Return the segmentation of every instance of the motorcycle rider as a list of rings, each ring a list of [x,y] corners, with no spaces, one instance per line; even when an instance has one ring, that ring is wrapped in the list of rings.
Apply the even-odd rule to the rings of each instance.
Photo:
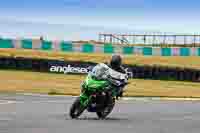
[[[114,54],[113,56],[112,54],[111,61],[110,59],[109,63],[104,63],[108,66],[107,67],[113,70],[122,74],[126,74],[126,70],[122,67],[122,57],[118,54]],[[126,84],[127,84],[128,76],[127,74],[127,80],[125,81],[123,81],[119,79],[115,79],[116,82],[119,81],[117,82],[124,83],[119,86],[114,84],[112,84],[117,91],[117,98],[120,97],[124,96],[123,95],[123,89]],[[101,70],[97,68],[100,71],[96,71],[96,69],[93,69],[95,74],[93,75],[98,75],[97,78],[99,77],[100,78],[106,80],[110,80],[109,76],[111,76],[107,73],[101,73],[105,70]],[[103,65],[103,64],[100,63],[100,65],[99,63],[96,67]],[[98,72],[102,74],[100,75],[99,75],[95,73],[99,73]],[[113,78],[114,77],[110,78],[113,79]]]
[[[120,55],[116,54],[112,56],[110,62],[108,66],[112,69],[118,72],[125,74],[126,72],[124,68],[122,66],[122,57]]]
[[[110,77],[109,71],[108,73],[107,70],[111,69],[122,74],[126,74],[126,72],[124,68],[122,66],[122,57],[119,55],[116,54],[112,56],[110,61],[106,66],[106,62],[104,65],[104,63],[100,63],[95,66],[89,74],[94,78],[96,78],[98,80],[106,80],[110,81],[112,80],[113,82],[113,77]],[[117,84],[112,84],[113,88],[117,89],[116,90],[117,98],[118,100],[118,97],[122,97],[123,95],[123,89],[126,84],[127,84],[127,79],[126,81],[122,81],[119,79],[114,79],[114,82],[111,83],[115,83],[117,82],[121,84],[117,85],[119,84],[115,85]],[[81,101],[84,101],[89,98],[90,92],[86,92],[82,91],[84,90],[84,81],[82,84],[82,88],[83,88],[81,92],[82,92],[81,97],[80,95]],[[106,101],[110,101],[111,100],[107,99]],[[106,97],[108,98],[110,97]]]
[[[110,62],[108,66],[112,69],[120,73],[126,74],[126,72],[124,68],[122,66],[122,58],[119,54],[116,54],[112,55]],[[123,95],[123,90],[122,90],[125,85],[126,85],[126,81],[125,80],[125,84],[124,84],[119,87],[118,86],[119,91],[117,97],[122,97]]]
[[[113,70],[122,74],[126,74],[126,72],[124,68],[122,66],[122,57],[118,54],[114,54],[113,56],[112,54],[111,61],[110,59],[109,63],[105,63],[109,68]],[[124,83],[119,86],[117,86],[113,84],[113,86],[117,89],[118,95],[116,95],[121,97],[123,96],[123,92],[122,90],[126,84],[128,82],[126,81],[122,81],[119,79],[115,79],[115,81],[118,81],[122,83]],[[109,74],[107,73],[103,73],[101,72],[105,70],[101,70],[97,68],[100,72],[99,73],[101,73],[101,75],[95,74],[99,71],[96,71],[96,69],[92,69],[96,72],[95,73],[94,75],[98,75],[97,78],[99,77],[100,78],[105,80],[109,80],[110,78],[109,79]],[[97,67],[99,65],[101,65],[101,63],[96,66]]]

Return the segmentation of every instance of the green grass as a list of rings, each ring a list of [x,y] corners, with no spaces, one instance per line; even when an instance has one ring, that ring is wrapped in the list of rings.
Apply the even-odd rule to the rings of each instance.
[[[62,95],[62,94],[67,95],[79,95],[80,93],[80,86],[81,82],[85,79],[85,75],[69,75],[49,73],[29,72],[22,71],[6,70],[0,70],[0,92],[15,93],[32,93],[49,94],[53,95],[57,94]],[[175,81],[169,81],[151,80],[135,79],[131,79],[129,84],[126,88],[125,96],[136,96],[141,97],[139,96],[173,97],[200,97],[200,83],[187,82]]]

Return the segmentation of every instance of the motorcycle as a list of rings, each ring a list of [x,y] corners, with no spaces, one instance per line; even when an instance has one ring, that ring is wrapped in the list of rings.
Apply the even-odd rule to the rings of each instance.
[[[121,94],[122,96],[124,86],[128,84],[128,83],[123,81],[127,81],[127,77],[128,78],[126,74],[122,74],[113,70],[109,69],[106,65],[107,70],[105,71],[104,75],[109,73],[108,80],[100,80],[95,77],[98,77],[90,74],[88,74],[85,81],[83,82],[80,96],[76,98],[71,107],[70,110],[69,114],[72,119],[76,119],[77,118],[86,110],[89,112],[96,113],[99,119],[105,119],[112,111],[115,105],[115,102]],[[102,71],[103,70],[99,71],[102,72]]]

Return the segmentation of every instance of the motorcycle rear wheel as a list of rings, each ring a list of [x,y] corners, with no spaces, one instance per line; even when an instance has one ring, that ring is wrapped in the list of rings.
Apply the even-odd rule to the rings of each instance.
[[[96,113],[99,119],[105,119],[112,111],[114,107],[115,103],[115,99],[111,97],[109,101],[107,106],[101,111],[97,112]]]

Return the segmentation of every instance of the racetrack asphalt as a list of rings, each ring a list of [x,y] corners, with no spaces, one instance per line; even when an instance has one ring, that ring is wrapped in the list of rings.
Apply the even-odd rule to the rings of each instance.
[[[76,133],[80,132],[85,133],[89,133],[93,132],[98,133],[200,133],[200,101],[162,101],[140,100],[125,100],[117,101],[113,112],[109,115],[107,119],[103,120],[98,120],[95,114],[93,113],[84,112],[80,119],[75,120],[71,120],[68,115],[69,109],[75,97],[59,96],[52,96],[22,95],[0,94],[0,133]]]

